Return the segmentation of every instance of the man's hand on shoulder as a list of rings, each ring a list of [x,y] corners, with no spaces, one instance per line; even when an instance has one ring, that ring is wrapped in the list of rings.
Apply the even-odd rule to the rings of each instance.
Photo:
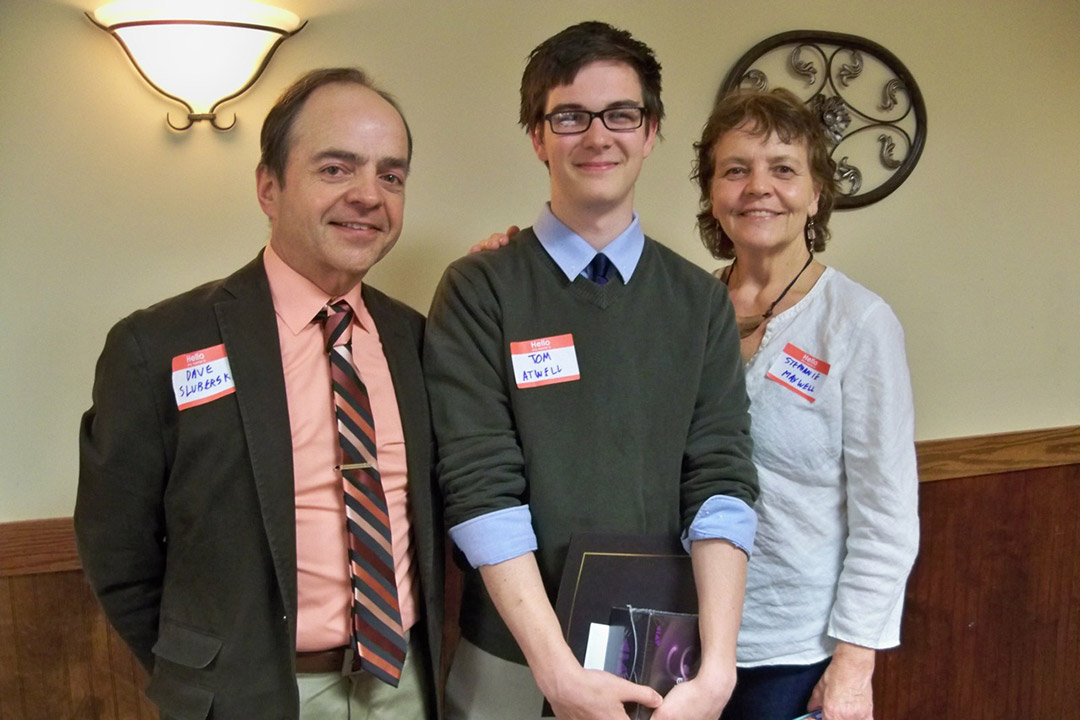
[[[495,250],[508,244],[511,238],[521,231],[517,225],[510,225],[504,233],[494,233],[474,245],[467,251],[471,254],[483,251]]]

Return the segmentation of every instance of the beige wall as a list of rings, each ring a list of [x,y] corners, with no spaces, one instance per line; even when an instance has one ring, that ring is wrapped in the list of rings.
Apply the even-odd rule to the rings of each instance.
[[[956,0],[691,2],[644,0],[597,2],[278,0],[311,23],[283,46],[257,87],[225,108],[240,117],[235,131],[222,135],[200,125],[185,134],[170,133],[162,121],[172,106],[142,85],[113,41],[81,16],[95,1],[0,0],[0,522],[70,513],[77,476],[76,434],[80,413],[89,405],[94,363],[108,327],[132,310],[229,272],[253,256],[265,241],[267,228],[252,192],[258,127],[279,90],[311,66],[360,64],[400,98],[418,140],[402,241],[369,280],[424,311],[444,266],[478,238],[510,223],[530,224],[546,195],[546,174],[515,124],[518,83],[525,53],[541,40],[570,23],[595,17],[628,28],[655,48],[665,68],[666,139],[646,164],[636,203],[647,231],[706,267],[714,266],[693,233],[696,195],[687,179],[692,142],[725,71],[755,42],[785,29],[818,28],[867,36],[897,53],[917,78],[928,105],[929,135],[923,158],[908,183],[881,204],[834,216],[834,243],[822,258],[886,297],[906,327],[921,439],[1080,424],[1080,272],[1080,211],[1075,176],[1080,166],[1079,52],[1080,6],[1075,0],[960,2]]]

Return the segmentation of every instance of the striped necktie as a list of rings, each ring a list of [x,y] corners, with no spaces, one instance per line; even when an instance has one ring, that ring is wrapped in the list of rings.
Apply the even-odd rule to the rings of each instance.
[[[352,591],[350,645],[361,668],[394,687],[398,685],[406,652],[406,645],[398,601],[389,517],[376,459],[375,428],[367,391],[352,362],[351,329],[354,313],[345,301],[341,300],[323,309],[315,318],[322,323],[330,365],[333,393],[342,459],[339,467],[343,481]]]

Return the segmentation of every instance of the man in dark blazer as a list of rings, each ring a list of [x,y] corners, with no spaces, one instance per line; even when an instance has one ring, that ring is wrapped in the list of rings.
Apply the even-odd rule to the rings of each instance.
[[[259,202],[270,219],[271,241],[255,260],[231,275],[130,315],[112,328],[97,366],[92,404],[81,425],[80,475],[75,521],[80,557],[107,616],[152,676],[146,692],[165,718],[436,717],[443,606],[443,531],[431,473],[432,445],[427,399],[421,375],[422,315],[361,282],[367,271],[392,248],[400,233],[412,140],[400,109],[358,69],[333,69],[310,72],[285,92],[264,122],[257,186]],[[337,431],[322,328],[313,318],[288,324],[298,293],[322,306],[344,299],[353,307],[352,356],[370,396],[393,542],[394,569],[408,649],[397,688],[356,667],[360,649],[350,649],[354,620]],[[360,342],[367,343],[370,370],[358,360]]]

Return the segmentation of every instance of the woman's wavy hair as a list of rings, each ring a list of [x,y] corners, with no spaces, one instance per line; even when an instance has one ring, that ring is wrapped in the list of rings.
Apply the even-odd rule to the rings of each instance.
[[[739,90],[723,96],[717,102],[703,130],[700,141],[694,144],[696,154],[691,177],[699,186],[700,194],[697,224],[703,244],[718,260],[735,258],[734,246],[713,214],[710,192],[715,170],[714,147],[727,132],[742,129],[765,139],[774,133],[784,143],[806,142],[811,176],[820,193],[817,213],[813,216],[816,238],[807,245],[815,253],[823,251],[830,236],[828,225],[838,191],[838,185],[834,177],[835,167],[820,119],[789,90],[777,88],[770,91]]]

